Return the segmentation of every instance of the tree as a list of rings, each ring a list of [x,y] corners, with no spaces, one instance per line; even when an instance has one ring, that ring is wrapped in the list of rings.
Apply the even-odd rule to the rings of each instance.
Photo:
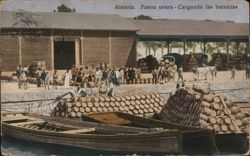
[[[68,12],[66,13],[72,12],[76,12],[75,8],[70,8],[64,4],[62,4],[56,8],[58,9],[53,11],[56,12]]]
[[[227,50],[227,43],[225,42],[216,42],[216,47],[217,49],[222,48],[222,50],[226,52]]]
[[[213,55],[211,54],[217,49],[216,45],[215,47],[213,43],[206,43],[206,48],[205,46],[206,50],[206,54],[207,52],[209,55]]]
[[[179,50],[179,51],[181,50],[179,49],[184,47],[182,42],[171,42],[170,46],[170,50],[172,53],[172,48],[178,48]]]
[[[152,17],[141,14],[142,15],[140,15],[136,17],[134,17],[134,19],[139,20],[153,20],[153,18]]]
[[[186,42],[186,50],[187,50],[191,49],[193,54],[194,53],[195,53],[197,45],[196,42]]]
[[[151,49],[154,53],[154,57],[156,54],[157,49],[158,49],[162,47],[162,43],[161,42],[153,41],[145,41],[147,42],[143,42],[143,44],[146,50],[146,55],[151,55]]]

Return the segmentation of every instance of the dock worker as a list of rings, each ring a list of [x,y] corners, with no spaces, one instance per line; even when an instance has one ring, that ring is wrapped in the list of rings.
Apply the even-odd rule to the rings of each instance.
[[[158,72],[156,68],[154,69],[153,69],[152,73],[153,79],[152,83],[155,84],[157,84],[157,77],[158,73],[157,75]]]
[[[49,80],[49,73],[48,72],[44,73],[46,74],[45,78],[45,82],[44,86],[45,90],[47,87],[49,91],[50,78]]]
[[[236,70],[234,65],[231,70],[231,79],[234,80],[235,78]]]
[[[52,87],[53,89],[57,89],[58,77],[57,70],[55,70],[53,74],[53,82]]]
[[[69,70],[66,70],[66,71],[64,75],[64,87],[65,89],[69,89],[70,79],[70,75]]]
[[[177,72],[178,72],[178,77],[177,84],[181,78],[182,85],[184,85],[183,73],[183,69],[182,66],[180,66]]]

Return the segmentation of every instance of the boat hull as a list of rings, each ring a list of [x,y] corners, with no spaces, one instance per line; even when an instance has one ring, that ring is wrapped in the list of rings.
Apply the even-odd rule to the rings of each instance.
[[[124,134],[114,135],[99,135],[101,136],[93,135],[75,135],[63,134],[51,132],[46,132],[34,130],[3,124],[3,134],[8,136],[29,141],[34,141],[44,143],[63,145],[88,149],[105,151],[118,152],[126,152],[131,153],[135,152],[139,153],[143,152],[150,153],[181,153],[181,136],[177,134],[169,134],[166,132],[146,134],[134,134],[128,135]]]

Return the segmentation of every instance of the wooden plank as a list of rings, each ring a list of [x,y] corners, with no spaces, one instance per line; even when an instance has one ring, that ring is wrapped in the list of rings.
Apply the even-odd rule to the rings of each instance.
[[[15,123],[9,124],[12,125],[17,126],[24,125],[37,124],[46,122],[43,120],[37,120],[35,121],[31,121],[25,122]]]
[[[85,128],[81,129],[77,129],[65,131],[58,132],[60,133],[73,134],[82,133],[91,132],[96,130],[96,128]]]
[[[12,121],[13,122],[24,121],[30,119],[29,117],[5,117],[7,118],[3,118],[2,121],[3,122],[8,122]]]
[[[231,113],[230,112],[229,116],[235,129],[237,133],[241,133],[240,129],[237,124],[236,122],[232,117]],[[225,103],[224,98],[223,99],[220,95],[219,97],[226,110],[228,110],[228,107],[227,107]],[[230,111],[228,111],[228,112],[229,112]]]

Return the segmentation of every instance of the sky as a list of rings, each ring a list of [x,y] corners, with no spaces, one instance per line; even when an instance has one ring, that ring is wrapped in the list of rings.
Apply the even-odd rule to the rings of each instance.
[[[72,8],[75,8],[77,13],[90,13],[113,14],[117,14],[124,17],[128,18],[132,18],[137,16],[141,14],[150,16],[155,19],[178,19],[207,20],[226,21],[232,21],[240,23],[249,23],[249,7],[248,3],[244,0],[5,0],[2,8],[3,10],[16,11],[21,10],[35,12],[53,12],[59,5],[64,4]]]

